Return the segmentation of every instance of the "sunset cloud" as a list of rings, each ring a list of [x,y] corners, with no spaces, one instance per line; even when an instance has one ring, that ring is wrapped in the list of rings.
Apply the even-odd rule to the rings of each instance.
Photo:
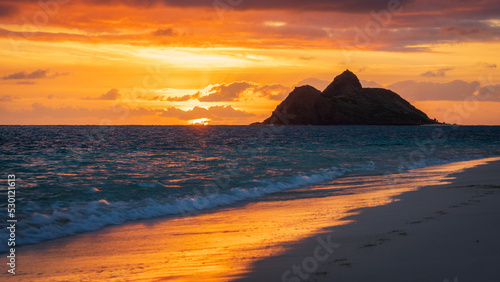
[[[89,97],[83,99],[87,100],[116,100],[120,98],[121,96],[118,89],[114,88],[112,89],[98,97],[94,98],[91,98]]]
[[[153,33],[154,36],[177,36],[178,34],[179,33],[175,31],[171,28],[168,28],[164,29],[158,29],[155,31]]]
[[[34,81],[19,81],[17,82],[16,83],[16,84],[21,85],[34,85],[37,83]]]
[[[0,0],[0,56],[3,62],[0,71],[1,101],[9,104],[9,110],[16,115],[4,116],[0,122],[9,123],[14,120],[25,123],[57,122],[66,115],[76,117],[71,122],[86,123],[88,117],[93,117],[92,122],[111,115],[105,107],[125,100],[134,117],[119,122],[154,124],[189,124],[192,119],[210,118],[214,124],[243,124],[259,121],[270,113],[296,86],[308,84],[322,91],[339,74],[347,68],[355,71],[364,87],[388,87],[407,99],[432,105],[436,101],[458,101],[487,91],[491,108],[498,100],[498,82],[500,75],[497,61],[500,38],[500,2],[495,0],[460,1],[408,0],[314,0],[310,1],[288,0],[269,1],[259,0],[230,1],[226,0],[80,0],[76,1]],[[49,10],[43,3],[58,3]]]
[[[299,0],[287,0],[267,1],[263,0],[241,1],[218,0],[214,1],[202,0],[150,0],[146,1],[140,0],[106,0],[102,1],[96,0],[82,0],[82,2],[103,5],[113,5],[120,4],[146,8],[151,7],[156,4],[163,4],[172,7],[195,8],[200,7],[213,9],[217,8],[229,10],[297,10],[320,11],[334,11],[354,13],[364,12],[376,9],[383,9],[387,7],[388,0],[343,0],[339,1],[319,0],[311,0],[306,3]],[[34,0],[26,0],[26,2],[37,2]],[[402,0],[401,2],[407,2]]]
[[[497,68],[497,65],[494,63],[480,63],[478,64],[486,68]]]
[[[500,26],[497,22],[500,11],[500,2],[485,0],[474,1],[474,6],[468,1],[432,1],[428,0],[402,1],[375,0],[335,1],[318,0],[310,1],[237,1],[219,0],[215,1],[197,0],[184,1],[154,0],[147,1],[131,0],[110,0],[106,1],[83,0],[59,5],[68,13],[80,15],[73,17],[50,16],[47,25],[24,24],[23,28],[0,27],[0,38],[13,38],[24,40],[48,42],[119,43],[150,46],[222,46],[264,48],[295,47],[338,48],[408,52],[431,52],[431,47],[421,45],[464,42],[491,42],[500,39]],[[17,10],[31,22],[38,2],[33,0],[7,1],[5,5]],[[18,24],[18,20],[14,17],[5,23]],[[224,21],[220,22],[220,9],[224,9]],[[45,28],[50,26],[61,29],[56,31]],[[291,10],[301,12],[290,15]]]
[[[197,100],[201,102],[233,102],[255,98],[263,98],[273,100],[281,100],[285,98],[288,93],[292,90],[292,88],[281,84],[259,84],[254,82],[240,81],[230,83],[224,83],[222,84],[209,86],[191,95],[186,95],[174,97],[161,98],[157,96],[155,100],[173,102],[182,102],[192,100]]]
[[[424,82],[419,82],[411,80],[394,83],[386,87],[401,95],[402,97],[411,101],[463,101],[477,95],[481,98],[482,101],[500,101],[500,84],[486,86],[482,86],[479,82],[475,81],[471,82],[467,82],[462,80],[456,80],[444,83]]]
[[[91,109],[80,107],[73,107],[69,106],[59,107],[50,107],[40,102],[36,102],[30,105],[32,106],[28,109],[16,111],[10,109],[0,108],[0,110],[10,116],[19,116],[23,120],[32,124],[44,124],[39,122],[45,118],[56,120],[59,120],[59,124],[64,124],[71,120],[86,119],[91,122],[98,125],[100,120],[108,120],[112,122],[112,124],[119,123],[123,114],[122,112],[113,111],[111,108],[99,109]],[[143,108],[136,109],[127,109],[126,113],[128,117],[134,117],[153,116],[159,111]],[[7,120],[8,116],[5,117]]]
[[[189,100],[196,99],[200,96],[200,92],[195,93],[197,94],[190,95],[186,95],[179,97],[168,97],[166,98],[162,97],[161,99],[162,101],[177,102],[184,102]],[[158,97],[160,96],[155,96]]]
[[[236,101],[240,99],[240,98],[246,90],[250,89],[254,85],[247,82],[236,82],[229,84],[223,84],[216,86],[212,87],[209,95],[197,98],[200,102],[219,102]]]
[[[20,11],[19,10],[16,6],[7,4],[2,4],[0,1],[0,18],[5,17],[11,16],[16,14]]]
[[[446,67],[448,68],[443,68],[439,69],[436,71],[428,71],[424,73],[421,74],[421,76],[426,77],[444,77],[446,76],[446,72],[450,71],[454,69],[453,67]]]
[[[185,111],[174,107],[170,107],[166,109],[162,112],[161,116],[166,117],[174,117],[183,120],[190,120],[204,118],[216,119],[225,118],[244,118],[248,117],[255,116],[255,114],[249,113],[241,110],[237,110],[230,106],[214,106],[207,108],[199,107],[197,106],[192,109]]]
[[[23,71],[6,75],[1,78],[4,80],[9,80],[34,79],[55,78],[61,76],[69,74],[67,73],[55,73],[51,75],[48,75],[49,69],[39,69],[32,72],[29,72]],[[30,84],[28,83],[22,83],[25,84]]]
[[[15,98],[10,95],[4,95],[0,96],[0,101],[3,102],[10,102],[14,100]]]

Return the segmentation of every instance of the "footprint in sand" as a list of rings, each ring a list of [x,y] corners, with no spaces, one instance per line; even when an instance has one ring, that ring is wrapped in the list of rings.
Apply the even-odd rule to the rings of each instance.
[[[345,258],[341,258],[343,259],[336,259],[335,258],[334,263],[339,263],[339,266],[350,267],[348,268],[352,267],[352,264]]]
[[[348,268],[352,267],[351,263],[348,262],[340,264],[340,266],[341,266],[350,267]]]
[[[403,230],[394,230],[390,232],[388,232],[388,234],[395,233],[399,233],[405,231]]]
[[[380,238],[377,240],[381,243],[383,243],[392,240],[388,238]]]
[[[392,234],[396,233],[401,236],[405,236],[409,235],[404,231],[406,230],[393,230],[393,231],[386,233],[388,234]]]

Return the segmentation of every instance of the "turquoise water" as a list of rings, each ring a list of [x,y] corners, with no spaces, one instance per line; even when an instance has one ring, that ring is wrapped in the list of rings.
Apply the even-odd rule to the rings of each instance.
[[[266,194],[331,180],[345,175],[398,173],[413,168],[500,155],[500,127],[466,126],[431,126],[409,127],[371,126],[339,126],[323,127],[301,126],[281,127],[217,126],[0,126],[1,164],[4,179],[11,173],[17,177],[16,212],[18,223],[16,231],[18,244],[30,244],[92,230],[96,230],[108,225],[172,214],[182,214],[189,216],[192,212],[229,204],[245,199],[259,197]],[[7,218],[7,185],[5,180],[0,189],[6,196],[0,203],[2,218]],[[1,235],[4,239],[8,235],[3,222]],[[0,244],[0,251],[6,251],[6,244]]]

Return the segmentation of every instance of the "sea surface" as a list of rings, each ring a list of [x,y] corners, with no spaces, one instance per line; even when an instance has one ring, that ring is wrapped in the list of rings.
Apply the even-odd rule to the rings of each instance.
[[[0,186],[0,226],[0,252],[7,252],[7,174],[16,174],[16,245],[31,244],[124,223],[128,221],[171,215],[187,216],[247,199],[257,200],[267,194],[324,182],[348,175],[367,175],[400,173],[411,169],[446,163],[500,156],[500,127],[484,126],[293,126],[285,127],[267,126],[0,126],[0,164],[3,182]]]

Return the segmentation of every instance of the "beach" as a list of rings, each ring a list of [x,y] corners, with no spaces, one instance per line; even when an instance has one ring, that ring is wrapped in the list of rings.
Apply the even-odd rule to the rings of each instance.
[[[500,257],[500,244],[497,239],[499,230],[500,210],[498,203],[500,199],[500,179],[497,174],[500,168],[500,161],[491,158],[485,165],[481,161],[468,163],[475,166],[466,169],[462,172],[452,174],[444,181],[444,185],[429,186],[397,196],[399,200],[390,204],[366,209],[349,219],[355,221],[351,224],[328,228],[322,236],[330,236],[339,246],[328,260],[321,263],[311,274],[304,270],[304,266],[311,268],[313,264],[307,258],[313,256],[313,252],[318,244],[313,238],[308,238],[290,253],[258,263],[251,275],[238,281],[497,281],[500,274],[497,264]],[[301,275],[270,276],[272,261],[280,264],[280,271],[292,270],[293,265],[302,266]],[[459,163],[442,166],[430,167],[423,170],[444,169],[455,169],[465,163]]]
[[[500,243],[496,240],[500,215],[498,204],[500,197],[499,158],[493,158],[427,167],[400,174],[344,177],[328,182],[272,194],[257,200],[247,200],[231,206],[178,216],[139,221],[18,248],[16,274],[0,277],[15,281],[93,281],[97,280],[120,281],[233,281],[455,281],[493,281],[500,273],[495,266],[499,258]]]

